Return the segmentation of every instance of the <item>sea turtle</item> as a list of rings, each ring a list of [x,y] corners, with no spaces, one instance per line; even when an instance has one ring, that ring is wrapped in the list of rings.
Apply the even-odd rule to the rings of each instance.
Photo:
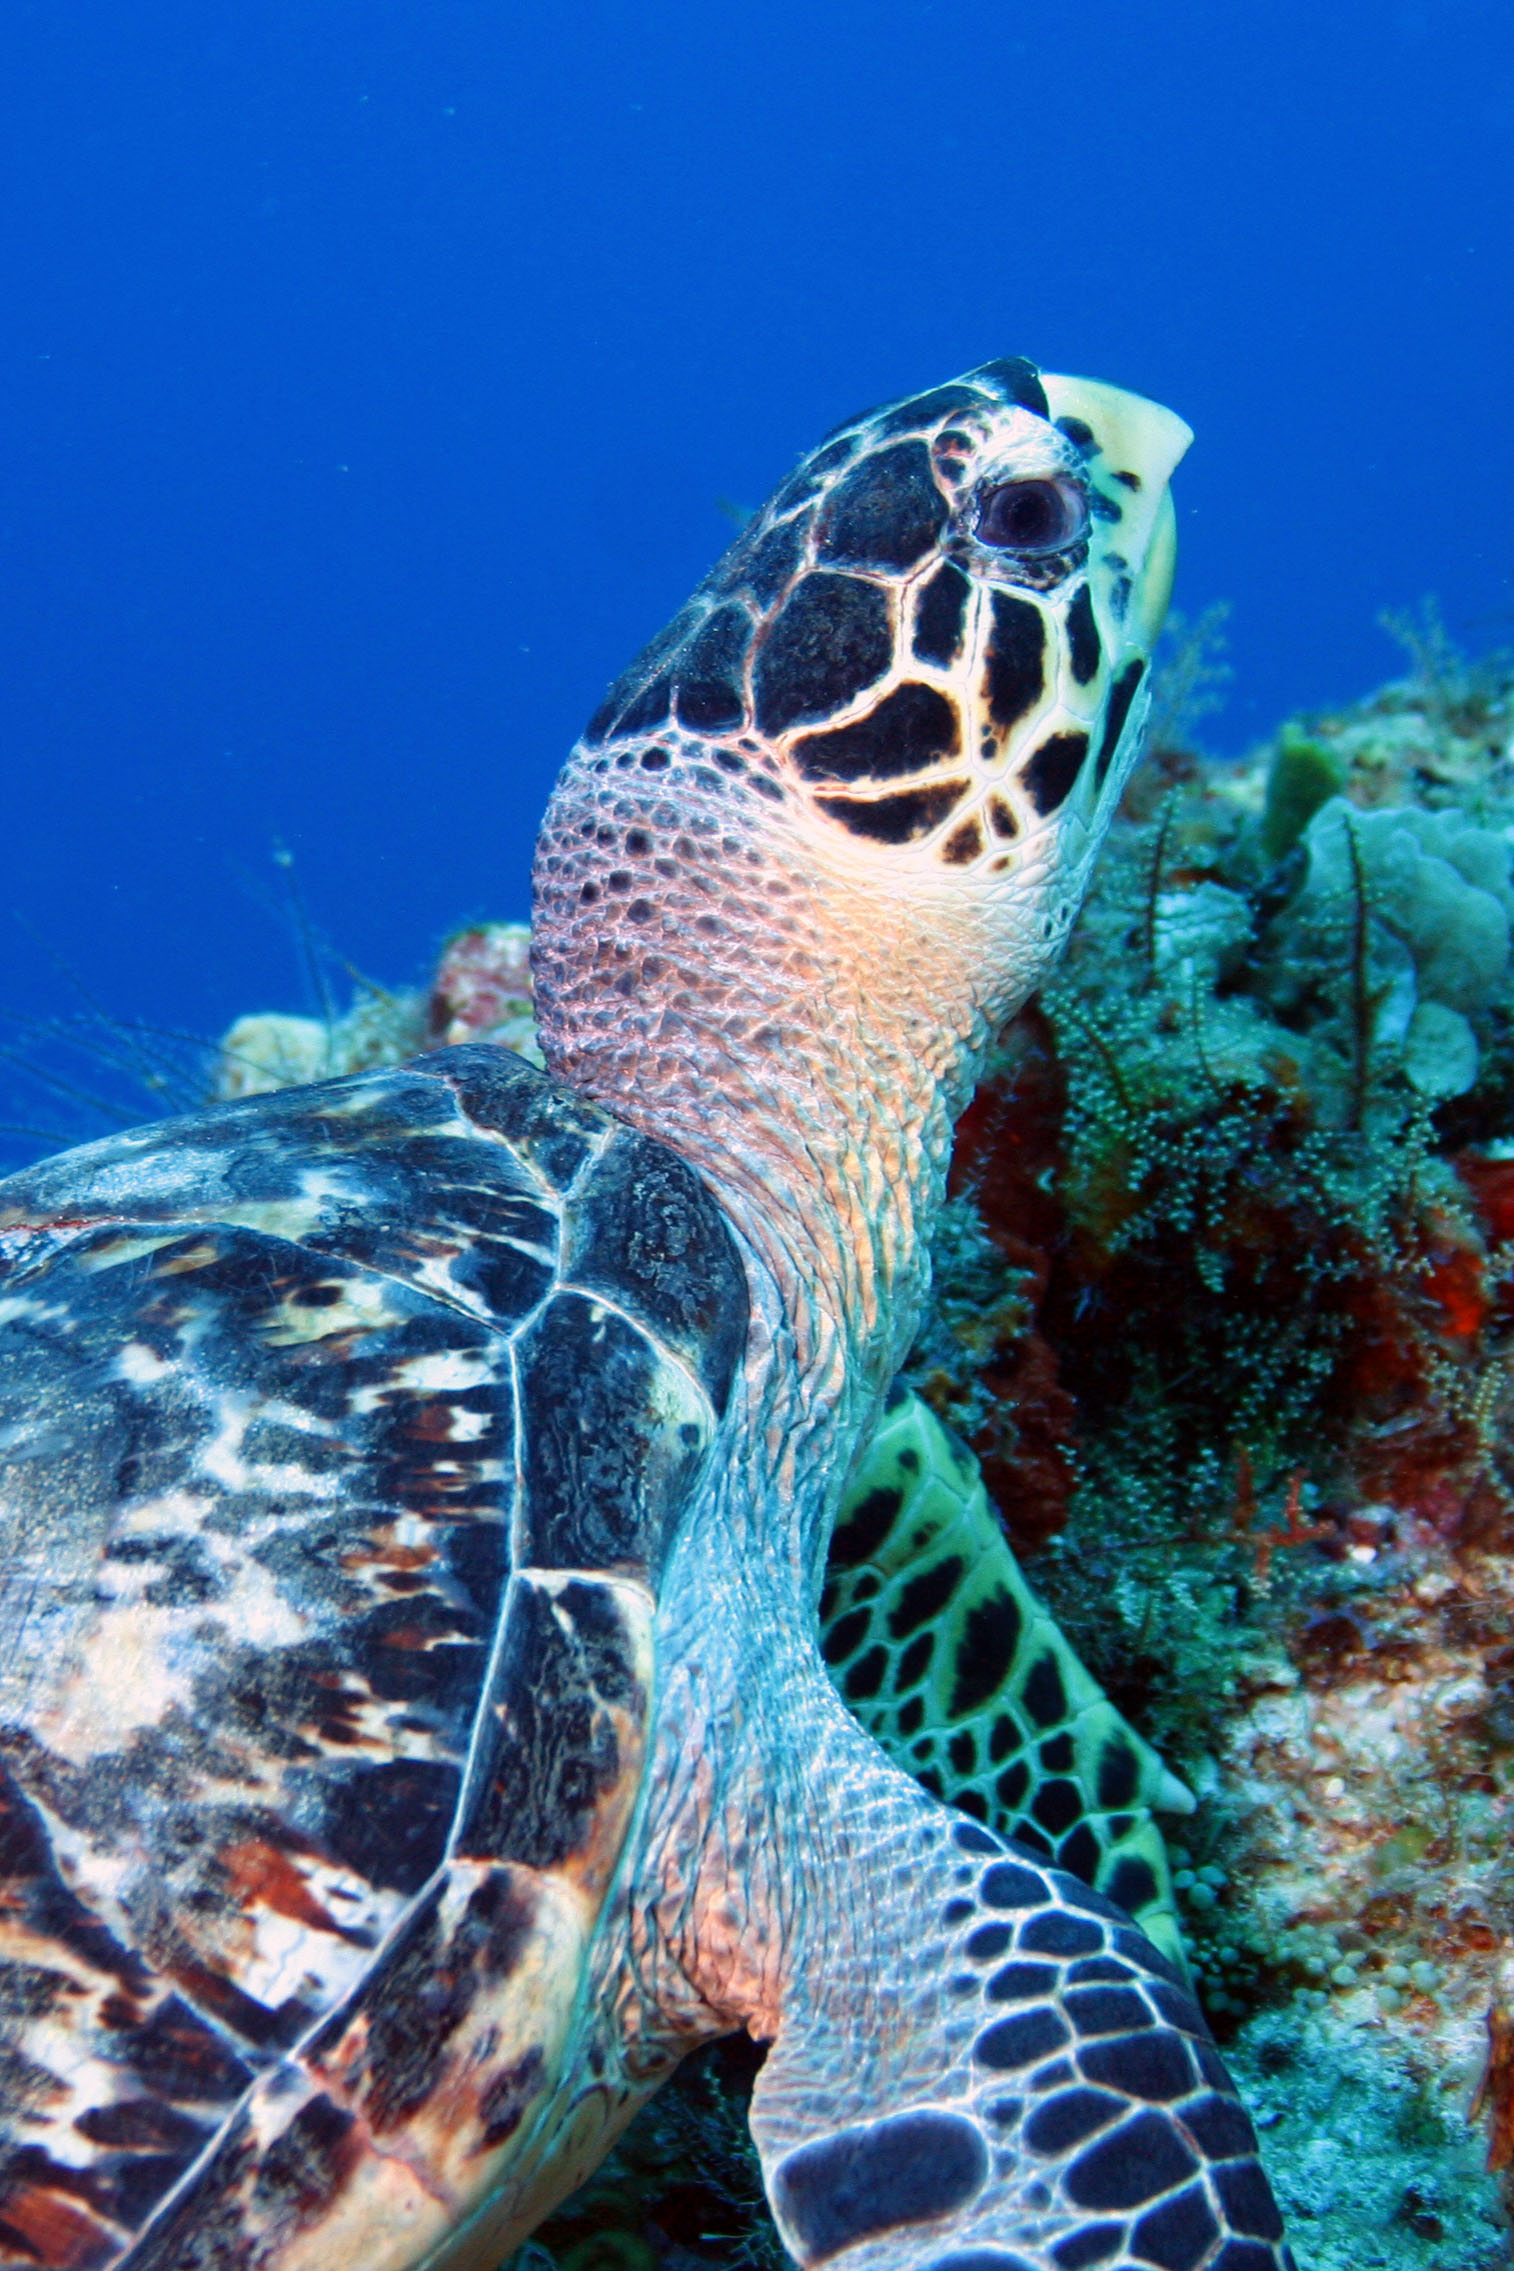
[[[1010,359],[850,422],[805,459],[599,711],[558,782],[537,848],[534,956],[546,1073],[487,1045],[219,1107],[71,1152],[0,1184],[0,1738],[7,2142],[0,2172],[0,2263],[87,2271],[381,2271],[492,2264],[592,2167],[637,2106],[697,2043],[743,2027],[768,2045],[750,2117],[778,2230],[798,2262],[850,2271],[1283,2271],[1291,2262],[1245,2115],[1175,1971],[1108,1898],[945,1806],[887,1760],[824,1676],[815,1610],[836,1504],[912,1333],[952,1129],[989,1036],[1055,958],[1132,760],[1174,553],[1168,479],[1188,430],[1149,402]]]

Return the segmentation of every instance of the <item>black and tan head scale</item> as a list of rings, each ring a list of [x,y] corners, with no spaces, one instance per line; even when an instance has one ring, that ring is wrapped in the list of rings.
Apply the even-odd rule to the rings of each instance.
[[[586,734],[582,756],[605,772],[722,767],[774,802],[798,797],[861,860],[992,878],[1090,859],[1139,746],[1150,654],[1170,589],[1174,540],[1168,479],[1190,436],[1176,416],[1141,398],[1008,359],[846,424],[799,464],[678,617],[612,689]]]

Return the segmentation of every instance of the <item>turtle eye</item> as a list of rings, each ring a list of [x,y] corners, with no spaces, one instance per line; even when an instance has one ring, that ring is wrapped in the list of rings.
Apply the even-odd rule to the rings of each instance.
[[[978,540],[987,546],[1034,554],[1062,552],[1081,540],[1087,531],[1089,516],[1086,500],[1079,489],[1068,481],[1046,478],[1009,482],[986,492],[980,501],[976,529]]]

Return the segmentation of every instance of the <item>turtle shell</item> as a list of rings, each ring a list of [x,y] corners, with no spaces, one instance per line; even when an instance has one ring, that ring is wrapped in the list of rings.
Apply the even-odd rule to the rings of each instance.
[[[0,2000],[5,2032],[0,2258],[94,2271],[133,2247],[132,2265],[413,2261],[491,2192],[556,2075],[590,1938],[622,1845],[646,1754],[658,1575],[712,1445],[746,1335],[745,1274],[715,1201],[676,1155],[577,1099],[504,1050],[475,1045],[395,1068],[224,1106],[67,1153],[0,1184]]]

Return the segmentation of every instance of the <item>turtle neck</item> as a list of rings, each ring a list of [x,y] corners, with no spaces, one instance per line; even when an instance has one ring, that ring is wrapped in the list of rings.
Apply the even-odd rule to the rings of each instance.
[[[1027,989],[1008,974],[1004,949],[965,917],[954,924],[826,857],[802,811],[752,787],[756,766],[731,776],[693,754],[669,763],[662,747],[635,751],[662,760],[653,772],[576,756],[559,782],[538,847],[533,955],[542,1049],[552,1075],[678,1151],[712,1187],[746,1252],[753,1316],[734,1445],[755,1463],[751,1501],[796,1507],[792,1553],[810,1588],[817,1581],[833,1494],[800,1489],[800,1465],[842,1483],[855,1441],[907,1351],[929,1283],[929,1244],[949,1162],[953,1122],[970,1095],[995,1016]],[[754,1515],[754,1536],[772,1553],[771,1515]]]

